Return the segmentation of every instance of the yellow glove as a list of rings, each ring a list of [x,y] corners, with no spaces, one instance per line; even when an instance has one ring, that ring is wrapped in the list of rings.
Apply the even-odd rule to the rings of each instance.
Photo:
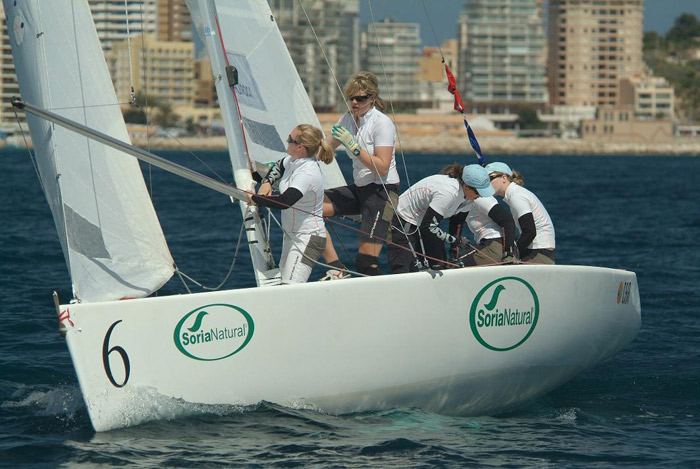
[[[350,151],[356,156],[360,156],[360,149],[358,144],[354,139],[352,134],[344,127],[339,125],[335,125],[332,129],[331,133],[333,137],[341,143]]]

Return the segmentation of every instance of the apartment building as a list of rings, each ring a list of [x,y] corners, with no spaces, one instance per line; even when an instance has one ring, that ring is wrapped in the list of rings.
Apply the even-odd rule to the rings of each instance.
[[[186,6],[185,0],[157,0],[156,9],[156,19],[157,23],[156,38],[161,41],[168,41],[185,42],[192,41],[192,24],[189,11]]]
[[[420,34],[420,25],[416,23],[398,23],[389,17],[379,22],[368,24],[361,37],[361,57],[362,69],[372,72],[378,76],[381,95],[387,100],[391,99],[395,107],[405,107],[412,108],[419,107],[420,96],[417,79],[420,69],[420,61],[422,54]]]
[[[88,0],[95,25],[103,50],[107,54],[111,51],[114,43],[119,42],[128,36],[143,34],[155,35],[157,26],[156,15],[156,0],[130,0],[126,2],[122,0]]]
[[[522,107],[544,108],[548,102],[546,82],[546,40],[542,4],[542,0],[469,0],[460,16],[458,26],[459,62],[458,85],[471,110],[480,113],[504,114],[511,113]]]
[[[549,0],[549,47],[548,62],[549,94],[552,105],[607,107],[614,107],[621,104],[621,81],[645,75],[642,57],[642,41],[644,0]]]
[[[296,0],[268,0],[290,54],[311,101],[317,111],[333,111],[343,102],[340,90],[348,78],[359,69],[359,0],[316,0],[302,4]]]
[[[674,115],[674,90],[663,77],[659,77],[648,76],[646,77],[636,77],[623,79],[620,83],[620,102],[622,106],[628,106],[633,110],[635,119],[639,120],[658,119],[672,119]]]
[[[11,49],[10,39],[6,23],[4,20],[4,6],[0,2],[0,14],[3,19],[1,27],[0,50],[0,99],[2,102],[0,105],[0,129],[4,132],[13,131],[19,128],[20,123],[23,127],[26,120],[24,112],[19,112],[15,115],[14,108],[10,105],[12,97],[20,96]]]
[[[143,92],[151,99],[170,103],[175,107],[193,107],[195,97],[194,62],[194,44],[190,42],[159,41],[153,35],[146,34],[133,37],[130,41],[123,40],[113,44],[110,57],[112,76],[119,103],[128,103],[131,99],[131,87],[137,92]]]

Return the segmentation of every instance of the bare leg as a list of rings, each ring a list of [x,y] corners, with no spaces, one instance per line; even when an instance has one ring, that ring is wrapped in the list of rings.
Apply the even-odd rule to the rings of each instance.
[[[333,242],[328,229],[326,229],[326,244],[324,250],[322,254],[324,259],[327,264],[338,261],[339,257],[334,247]],[[328,197],[324,195],[323,208],[323,216],[333,216],[335,212],[334,206]]]

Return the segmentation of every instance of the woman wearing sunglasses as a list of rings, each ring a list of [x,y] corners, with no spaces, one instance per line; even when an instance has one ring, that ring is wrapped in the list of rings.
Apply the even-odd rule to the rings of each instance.
[[[399,176],[396,167],[394,150],[396,131],[390,118],[384,114],[385,104],[380,97],[377,76],[368,72],[360,72],[350,78],[343,91],[344,96],[350,108],[350,112],[344,115],[333,128],[332,135],[326,139],[333,149],[344,146],[353,166],[353,184],[326,190],[323,203],[323,215],[361,215],[362,220],[358,251],[355,261],[355,271],[365,275],[379,275],[378,257],[382,247],[382,241],[389,236],[389,227],[398,198]],[[349,276],[344,265],[340,261],[331,239],[328,235],[324,258],[334,269],[329,270],[324,280],[344,278]]]
[[[493,198],[494,190],[490,183],[488,174],[484,168],[477,164],[465,166],[453,164],[443,169],[440,174],[427,177],[414,184],[400,196],[397,211],[392,221],[392,243],[387,249],[387,257],[393,273],[402,273],[419,270],[428,264],[433,268],[445,268],[446,264],[439,262],[446,259],[444,243],[467,246],[468,238],[461,238],[458,229],[454,235],[446,233],[438,225],[444,218],[450,218],[450,229],[457,225],[452,220],[460,217],[462,223],[467,215],[463,210],[473,214],[484,234],[497,238],[500,243],[495,240],[496,247],[503,244],[499,224],[503,224],[506,237],[512,243],[515,231],[514,223],[503,207]],[[491,263],[501,262],[503,248]],[[424,263],[422,255],[416,256],[414,252],[429,256]],[[487,217],[478,216],[485,212]],[[478,202],[479,210],[474,206]]]
[[[324,186],[319,160],[329,165],[335,155],[329,144],[325,141],[321,130],[308,124],[303,124],[294,128],[287,139],[287,150],[288,155],[273,165],[263,180],[257,195],[250,196],[251,203],[272,208],[282,209],[281,225],[284,233],[282,252],[280,260],[281,279],[283,284],[302,283],[307,281],[315,263],[319,258],[326,244],[326,232],[322,214]],[[272,196],[272,184],[279,179],[279,189],[280,195]]]
[[[550,216],[541,202],[535,194],[523,187],[523,179],[521,175],[502,162],[489,163],[485,168],[489,173],[496,194],[504,197],[504,202],[508,204],[513,217],[520,231],[520,235],[516,242],[521,261],[529,263],[542,264],[555,264],[555,232]]]

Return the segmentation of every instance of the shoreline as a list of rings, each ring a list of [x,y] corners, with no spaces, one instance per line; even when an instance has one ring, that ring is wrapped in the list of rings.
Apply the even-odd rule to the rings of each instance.
[[[518,138],[513,131],[499,130],[487,130],[473,128],[485,155],[639,155],[700,156],[700,136],[692,137],[676,137],[659,141],[643,141],[618,138],[614,140],[572,139],[564,139],[553,137],[538,137]],[[469,143],[461,115],[452,114],[397,114],[390,116],[397,126],[397,151],[408,153],[468,154],[474,154]],[[132,144],[142,149],[184,151],[225,151],[227,147],[225,136],[200,137],[196,136],[172,138],[156,137],[146,138],[144,134],[131,134]],[[337,112],[332,114],[318,114],[321,127],[327,135],[340,116]],[[0,142],[0,148],[24,148],[24,138],[16,135],[12,142]]]

